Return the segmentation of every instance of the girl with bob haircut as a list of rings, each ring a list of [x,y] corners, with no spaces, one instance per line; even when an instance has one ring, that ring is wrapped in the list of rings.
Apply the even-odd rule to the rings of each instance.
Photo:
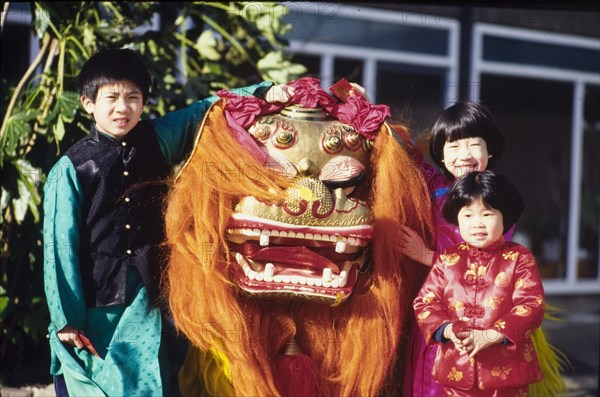
[[[474,171],[458,179],[451,187],[443,212],[447,221],[458,226],[463,242],[449,247],[440,254],[413,304],[418,324],[428,344],[440,344],[433,366],[432,378],[443,386],[447,396],[495,397],[502,396],[528,396],[528,385],[541,381],[542,375],[532,336],[542,323],[544,316],[544,290],[533,254],[523,246],[513,242],[505,242],[503,235],[517,220],[525,206],[516,188],[504,177],[489,171]]]

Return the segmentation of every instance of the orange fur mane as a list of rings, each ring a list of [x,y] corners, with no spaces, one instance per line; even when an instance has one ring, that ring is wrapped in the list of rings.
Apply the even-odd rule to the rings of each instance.
[[[236,203],[244,196],[251,195],[263,200],[278,200],[284,197],[283,190],[293,182],[280,177],[254,160],[229,134],[223,114],[223,103],[216,103],[208,114],[195,150],[168,197],[166,224],[170,254],[167,276],[168,299],[177,326],[198,349],[206,350],[219,345],[231,363],[231,376],[236,395],[279,395],[273,380],[271,364],[290,338],[294,337],[303,352],[309,355],[317,365],[322,395],[378,395],[387,385],[391,388],[399,381],[396,369],[405,324],[412,321],[411,305],[426,272],[399,252],[399,229],[405,223],[431,241],[430,203],[426,185],[411,157],[383,128],[375,141],[371,164],[374,173],[369,202],[375,221],[375,236],[372,247],[373,264],[350,298],[336,308],[303,301],[283,301],[248,298],[230,281],[229,252],[224,236],[228,220]]]

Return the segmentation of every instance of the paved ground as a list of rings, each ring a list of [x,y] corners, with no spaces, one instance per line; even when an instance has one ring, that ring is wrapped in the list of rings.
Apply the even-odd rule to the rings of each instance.
[[[598,397],[600,346],[600,300],[598,296],[589,296],[587,297],[548,297],[548,303],[563,310],[560,316],[564,321],[545,321],[543,327],[550,342],[564,352],[570,362],[570,367],[564,372],[568,390],[564,397]],[[17,388],[0,388],[0,397],[46,397],[55,396],[53,385],[34,385]]]

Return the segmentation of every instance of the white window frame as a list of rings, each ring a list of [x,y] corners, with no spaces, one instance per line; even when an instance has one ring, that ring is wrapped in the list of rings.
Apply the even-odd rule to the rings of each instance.
[[[414,66],[420,66],[441,68],[446,70],[445,76],[444,107],[451,105],[458,99],[459,77],[459,45],[460,25],[457,19],[415,13],[403,11],[381,10],[355,5],[344,5],[336,3],[326,3],[294,2],[284,4],[290,8],[301,11],[304,15],[312,13],[315,17],[340,16],[355,19],[431,28],[448,31],[448,53],[445,57],[427,54],[418,54],[413,52],[376,49],[358,45],[326,44],[315,42],[305,42],[297,40],[290,40],[290,49],[292,53],[320,56],[320,74],[322,87],[329,87],[333,82],[335,57],[358,59],[364,61],[362,76],[363,85],[369,97],[376,101],[377,97],[376,86],[377,62],[382,61]]]
[[[505,62],[487,61],[483,59],[483,44],[485,35],[548,44],[552,44],[600,51],[600,40],[555,33],[550,33],[483,23],[475,23],[473,31],[473,44],[471,50],[471,70],[470,81],[473,88],[469,93],[471,101],[479,101],[481,86],[480,82],[482,73],[507,76],[567,82],[572,83],[574,88],[571,128],[572,143],[571,148],[569,199],[571,204],[569,208],[568,217],[566,275],[565,279],[544,279],[544,286],[547,294],[600,294],[600,258],[598,264],[598,278],[585,280],[577,279],[577,258],[579,243],[580,209],[583,143],[583,110],[586,85],[600,85],[600,73],[593,73],[550,67],[525,65]]]

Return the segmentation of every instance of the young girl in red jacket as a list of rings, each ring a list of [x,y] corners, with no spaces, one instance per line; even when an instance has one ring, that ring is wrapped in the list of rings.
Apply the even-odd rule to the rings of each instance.
[[[463,242],[449,247],[440,254],[413,304],[419,326],[428,344],[440,343],[433,369],[432,377],[444,387],[448,396],[528,396],[528,385],[541,380],[541,371],[531,337],[544,319],[544,290],[534,257],[525,247],[513,242],[504,241],[503,234],[514,225],[525,206],[516,188],[504,177],[491,171],[474,171],[458,179],[452,186],[443,209],[444,218],[450,223],[458,226]]]

